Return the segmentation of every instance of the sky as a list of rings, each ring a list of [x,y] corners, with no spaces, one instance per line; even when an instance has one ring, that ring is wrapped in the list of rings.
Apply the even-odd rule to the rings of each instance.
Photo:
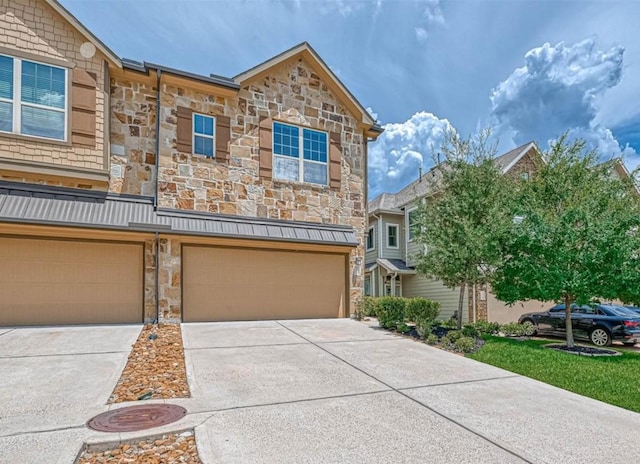
[[[622,156],[630,170],[640,165],[640,34],[636,31],[640,12],[640,0],[559,1],[543,0],[180,0],[61,0],[62,4],[119,56],[164,65],[196,73],[234,76],[304,41],[309,42],[346,86],[386,130],[369,148],[369,197],[400,190],[432,165],[445,133],[452,129],[464,138],[490,127],[502,153],[533,139],[543,151],[564,132],[586,140],[590,148],[597,148],[604,159]]]

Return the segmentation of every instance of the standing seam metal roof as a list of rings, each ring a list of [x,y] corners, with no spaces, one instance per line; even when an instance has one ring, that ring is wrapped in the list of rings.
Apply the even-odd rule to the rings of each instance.
[[[271,220],[267,219],[185,212],[177,210],[154,210],[151,199],[143,197],[118,197],[89,195],[81,193],[74,196],[67,191],[56,191],[50,187],[37,190],[28,190],[23,186],[9,186],[5,183],[0,183],[0,222],[6,222],[135,231],[155,232],[175,234],[312,243],[330,245],[357,246],[358,242],[353,228],[346,226]]]

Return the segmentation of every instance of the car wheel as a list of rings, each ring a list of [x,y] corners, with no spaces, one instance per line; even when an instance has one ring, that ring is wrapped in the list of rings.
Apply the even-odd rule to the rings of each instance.
[[[524,326],[525,330],[525,335],[530,336],[536,335],[537,331],[537,327],[533,320],[529,319],[526,319],[522,321],[522,325]]]
[[[611,345],[611,337],[609,333],[605,328],[597,327],[590,332],[589,336],[591,343],[597,346],[607,346]]]

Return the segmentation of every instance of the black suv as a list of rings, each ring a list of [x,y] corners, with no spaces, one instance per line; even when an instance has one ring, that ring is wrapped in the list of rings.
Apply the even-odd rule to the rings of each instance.
[[[615,340],[621,341],[626,345],[633,345],[640,342],[640,315],[632,310],[623,306],[608,304],[593,304],[584,306],[573,305],[571,312],[571,316],[574,338],[579,339],[586,339],[598,346],[608,346]],[[565,321],[566,317],[564,304],[559,304],[544,312],[528,313],[520,316],[519,323],[532,323],[536,328],[536,332],[541,335],[547,335],[566,336]]]

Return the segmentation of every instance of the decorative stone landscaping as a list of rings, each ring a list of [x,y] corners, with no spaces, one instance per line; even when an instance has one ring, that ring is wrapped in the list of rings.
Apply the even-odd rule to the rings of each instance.
[[[108,403],[117,403],[137,400],[183,398],[190,397],[190,392],[187,380],[180,324],[160,324],[156,325],[145,325],[140,334],[129,355],[127,363]]]
[[[122,464],[126,463],[137,464],[175,464],[179,463],[190,464],[202,464],[198,452],[193,431],[188,431],[180,433],[168,434],[123,444],[118,446],[100,445],[90,445],[81,452],[75,464],[91,464],[114,463]]]

